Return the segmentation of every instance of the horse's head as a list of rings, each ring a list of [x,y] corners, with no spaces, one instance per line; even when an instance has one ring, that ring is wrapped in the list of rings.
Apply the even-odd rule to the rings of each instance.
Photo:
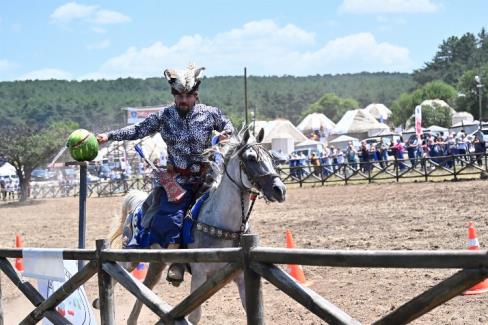
[[[240,141],[228,155],[226,163],[226,171],[234,182],[248,189],[254,188],[261,192],[268,201],[274,202],[276,201],[281,202],[285,201],[286,187],[275,170],[271,154],[262,146],[261,142],[264,136],[264,131],[262,128],[255,140],[251,138],[249,131],[246,130]]]

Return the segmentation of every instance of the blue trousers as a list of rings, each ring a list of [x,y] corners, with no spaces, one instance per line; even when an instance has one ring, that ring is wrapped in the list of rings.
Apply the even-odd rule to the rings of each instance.
[[[164,188],[158,188],[154,190],[161,191],[159,197],[159,208],[152,218],[149,229],[149,245],[156,243],[165,248],[170,244],[180,244],[181,240],[181,235],[180,237],[184,217],[187,210],[192,202],[194,195],[194,185],[181,185],[187,191],[183,198],[177,202],[169,202]]]

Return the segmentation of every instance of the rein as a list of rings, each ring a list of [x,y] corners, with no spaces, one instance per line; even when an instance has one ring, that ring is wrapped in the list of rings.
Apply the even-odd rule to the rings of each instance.
[[[251,176],[243,161],[242,152],[250,148],[254,148],[257,154],[257,159],[260,160],[260,154],[264,149],[258,144],[252,144],[243,146],[237,150],[240,159],[239,164],[239,182],[232,178],[227,169],[227,163],[224,161],[224,170],[225,174],[234,185],[240,190],[241,212],[241,226],[239,232],[233,232],[199,222],[197,222],[197,229],[219,239],[238,240],[242,234],[246,233],[248,229],[246,227],[259,192],[253,191],[253,188],[257,188],[256,183],[257,185],[256,178],[272,175],[277,175],[273,173],[270,173],[259,175],[252,177]],[[251,204],[246,214],[245,210],[244,195],[249,193]],[[244,173],[250,181],[252,185],[250,188],[246,187],[243,182],[242,173]]]

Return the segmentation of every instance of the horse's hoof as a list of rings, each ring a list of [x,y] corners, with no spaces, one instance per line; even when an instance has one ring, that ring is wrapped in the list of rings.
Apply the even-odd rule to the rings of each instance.
[[[184,279],[185,265],[179,263],[175,263],[171,265],[170,266],[168,270],[166,280],[173,285],[173,286],[178,287]]]
[[[92,303],[93,308],[98,309],[100,309],[100,302],[99,298],[96,298]]]
[[[183,281],[184,280],[179,281],[175,280],[168,280],[169,283],[175,287],[179,287]]]

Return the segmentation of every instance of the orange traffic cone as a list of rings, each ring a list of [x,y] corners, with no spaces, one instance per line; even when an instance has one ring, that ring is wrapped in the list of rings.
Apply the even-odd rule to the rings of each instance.
[[[132,272],[132,275],[137,279],[142,282],[145,278],[147,271],[147,269],[145,263],[140,262],[137,266]]]
[[[22,258],[16,258],[15,263],[15,268],[19,271],[24,271],[24,267],[23,260]],[[18,248],[22,248],[23,244],[22,243],[22,238],[20,234],[16,234],[15,247]]]
[[[475,230],[473,222],[469,222],[468,235],[468,249],[471,250],[479,250],[480,246],[478,240],[476,236],[476,230]],[[486,292],[488,291],[488,279],[486,279],[472,287],[463,293],[463,295],[473,295]]]
[[[302,265],[290,264],[288,266],[288,273],[300,283],[303,284],[306,282],[303,270],[301,266]],[[292,235],[290,230],[286,230],[286,244],[287,248],[295,248],[295,244],[293,240]]]

